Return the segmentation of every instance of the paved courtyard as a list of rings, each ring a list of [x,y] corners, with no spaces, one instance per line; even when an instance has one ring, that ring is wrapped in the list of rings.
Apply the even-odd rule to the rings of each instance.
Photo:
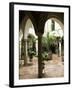
[[[45,65],[44,73],[44,77],[42,78],[48,78],[59,77],[63,77],[64,75],[64,65],[61,60],[61,58],[56,55],[51,56],[53,57],[53,59],[48,61],[44,61]],[[32,63],[29,62],[27,66],[20,66],[19,71],[19,78],[22,79],[33,79],[38,78],[38,59],[35,57],[34,56]]]

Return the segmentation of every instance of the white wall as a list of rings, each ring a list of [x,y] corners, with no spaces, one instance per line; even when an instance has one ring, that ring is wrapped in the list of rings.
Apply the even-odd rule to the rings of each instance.
[[[51,28],[52,30],[51,26],[52,22],[51,23],[51,19],[50,19],[46,21],[44,29],[44,32],[43,36],[46,36],[47,33],[52,31]],[[55,26],[55,30],[61,30],[63,26],[63,25],[58,22],[56,22],[57,21],[53,19],[55,22]],[[60,26],[61,24],[62,26],[62,27]]]
[[[64,5],[69,4],[71,5],[72,8],[72,5],[70,4],[72,4],[72,0],[1,0],[0,3],[0,90],[4,89],[4,90],[8,89],[6,90],[12,89],[8,87],[8,83],[9,73],[9,2],[11,1],[26,2],[35,3],[39,3],[54,4],[66,4]],[[61,89],[66,90],[71,90],[72,88],[72,84],[70,85],[64,85],[58,86],[60,85],[54,86],[49,86],[39,87],[35,87],[21,88],[15,88],[21,90],[21,89],[25,90],[24,89],[28,90],[32,89],[31,90],[33,89],[38,90],[36,89],[47,90],[55,90],[53,89],[58,90],[63,90]],[[71,13],[72,15],[72,12]]]

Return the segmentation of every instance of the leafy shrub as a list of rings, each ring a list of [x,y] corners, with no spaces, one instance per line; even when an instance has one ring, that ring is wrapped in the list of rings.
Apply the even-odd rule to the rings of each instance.
[[[33,51],[31,47],[28,51],[28,55],[30,59],[31,62],[33,60],[31,60],[36,53],[36,52]]]
[[[50,35],[48,33],[46,37],[42,37],[42,48],[43,52],[46,51],[47,52],[51,51],[52,53],[56,53],[57,45],[57,41],[56,37],[52,36],[48,36]]]
[[[51,60],[52,58],[52,52],[46,53],[48,52],[43,52],[45,53],[42,53],[43,60]]]

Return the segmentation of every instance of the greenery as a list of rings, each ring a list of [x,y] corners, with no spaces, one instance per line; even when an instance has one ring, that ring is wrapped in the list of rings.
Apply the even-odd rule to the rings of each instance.
[[[31,62],[33,57],[35,54],[36,56],[36,50],[35,43],[36,39],[35,39],[34,35],[30,34],[28,36],[29,47],[28,45],[28,55],[30,59]]]
[[[43,60],[51,60],[52,58],[52,52],[47,52],[49,53],[45,52],[43,53],[42,54]]]
[[[50,37],[48,32],[46,37],[42,37],[42,46],[43,52],[46,51],[47,52],[51,51],[52,53],[56,53],[57,43],[56,37],[52,36],[51,35]]]
[[[28,55],[30,59],[31,62],[32,60],[32,59],[35,54],[35,53],[36,52],[32,51],[31,47],[28,51]]]

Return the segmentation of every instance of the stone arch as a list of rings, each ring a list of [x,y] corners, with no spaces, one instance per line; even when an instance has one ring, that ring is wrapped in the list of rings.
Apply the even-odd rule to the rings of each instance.
[[[27,65],[28,60],[27,59],[28,54],[27,56],[28,52],[27,54],[27,38],[29,30],[29,28],[32,28],[30,27],[34,28],[35,31],[36,27],[35,21],[32,15],[28,12],[29,13],[25,13],[24,17],[23,17],[21,22],[20,23],[19,29],[20,27],[19,32],[23,34],[23,38],[22,36],[23,42],[24,44],[23,45],[24,59],[24,65]]]
[[[20,28],[19,31],[21,29],[24,34],[25,30],[24,32],[25,28],[28,18],[29,20],[33,25],[35,32],[37,28],[35,20],[33,16],[30,12],[29,12],[24,14],[26,15],[23,17],[19,27]]]
[[[55,18],[51,18],[51,20],[53,20],[57,22],[60,26],[63,31],[64,29],[64,25],[63,24],[59,19]]]
[[[64,15],[60,13],[55,13],[57,14],[53,13],[48,13],[48,15],[45,19],[45,23],[46,25],[47,20],[49,20],[50,19],[55,21],[60,25],[61,29],[61,31],[62,29],[64,33]],[[58,46],[59,50],[59,56],[61,56],[61,41],[59,39],[58,44],[59,42],[59,48]],[[44,26],[45,28],[45,24]]]
[[[28,34],[29,30],[29,28],[34,28],[32,23],[30,19],[29,18],[26,22],[24,32],[24,39],[27,39]]]
[[[64,18],[63,14],[61,14],[49,13],[45,19],[45,22],[46,23],[47,20],[50,19],[51,19],[55,21],[59,24],[63,31],[64,29]],[[44,23],[44,27],[45,25]]]

